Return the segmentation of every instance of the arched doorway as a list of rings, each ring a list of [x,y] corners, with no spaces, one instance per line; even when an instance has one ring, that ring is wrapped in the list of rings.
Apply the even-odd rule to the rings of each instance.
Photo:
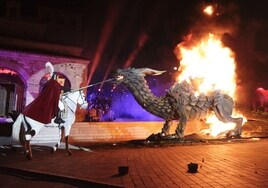
[[[18,73],[12,70],[2,67],[0,67],[0,116],[7,116],[8,114],[14,112],[12,111],[20,112],[22,111],[25,105],[25,97],[24,99],[25,93],[25,83],[21,77]]]
[[[69,88],[71,88],[71,84],[68,78],[63,74],[62,73],[56,72],[56,73],[58,77],[58,79],[57,79],[60,84],[65,88],[71,89]],[[40,85],[39,89],[39,93],[41,92],[43,88],[45,83],[50,79],[50,74],[47,74],[43,76],[40,81],[39,85]]]

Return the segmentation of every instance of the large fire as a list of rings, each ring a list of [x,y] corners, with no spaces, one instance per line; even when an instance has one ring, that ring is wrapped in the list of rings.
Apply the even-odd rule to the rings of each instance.
[[[235,101],[236,82],[236,78],[235,69],[236,67],[234,54],[229,47],[224,47],[220,39],[213,34],[209,34],[208,36],[203,38],[199,41],[191,42],[192,41],[191,35],[188,36],[185,41],[177,45],[176,54],[180,60],[180,66],[179,71],[178,82],[185,80],[194,80],[195,88],[197,91],[196,95],[203,93],[205,94],[210,91],[215,90],[220,90],[231,96]],[[210,129],[209,131],[211,136],[216,136],[220,133],[234,128],[235,124],[231,123],[226,124],[221,122],[214,115],[207,118],[206,123],[210,125]],[[237,113],[232,115],[236,116],[240,114]]]

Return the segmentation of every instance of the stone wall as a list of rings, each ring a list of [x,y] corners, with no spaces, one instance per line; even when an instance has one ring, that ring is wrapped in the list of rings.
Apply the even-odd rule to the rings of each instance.
[[[101,142],[117,142],[124,141],[145,139],[153,133],[158,133],[162,130],[163,122],[75,122],[71,130],[69,138],[71,144],[81,144]],[[38,136],[34,137],[32,141],[33,144],[56,142],[59,140],[59,131],[57,127],[45,127]],[[185,132],[185,134],[198,133],[200,130],[200,121],[194,121],[192,122],[188,122]],[[169,133],[174,133],[177,124],[173,122]]]

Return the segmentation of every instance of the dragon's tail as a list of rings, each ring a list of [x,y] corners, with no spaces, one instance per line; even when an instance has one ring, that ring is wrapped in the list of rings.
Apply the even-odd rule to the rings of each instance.
[[[54,69],[53,65],[49,62],[48,61],[45,65],[48,69],[49,68],[50,75],[52,78],[54,71]]]

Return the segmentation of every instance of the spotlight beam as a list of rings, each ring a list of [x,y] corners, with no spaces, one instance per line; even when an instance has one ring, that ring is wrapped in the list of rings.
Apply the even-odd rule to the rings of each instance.
[[[104,51],[106,44],[107,46],[107,41],[108,41],[110,37],[117,20],[120,10],[121,7],[119,3],[118,6],[110,6],[110,8],[106,18],[106,23],[105,21],[104,27],[101,34],[100,40],[98,44],[96,52],[95,52],[93,60],[91,66],[89,70],[88,80],[87,81],[87,85],[89,84],[93,76],[100,61],[102,55]],[[117,8],[114,8],[115,7]]]
[[[148,37],[144,32],[140,34],[138,40],[137,46],[134,50],[129,56],[124,65],[124,68],[127,68],[131,66],[138,53],[143,47],[148,39]]]

